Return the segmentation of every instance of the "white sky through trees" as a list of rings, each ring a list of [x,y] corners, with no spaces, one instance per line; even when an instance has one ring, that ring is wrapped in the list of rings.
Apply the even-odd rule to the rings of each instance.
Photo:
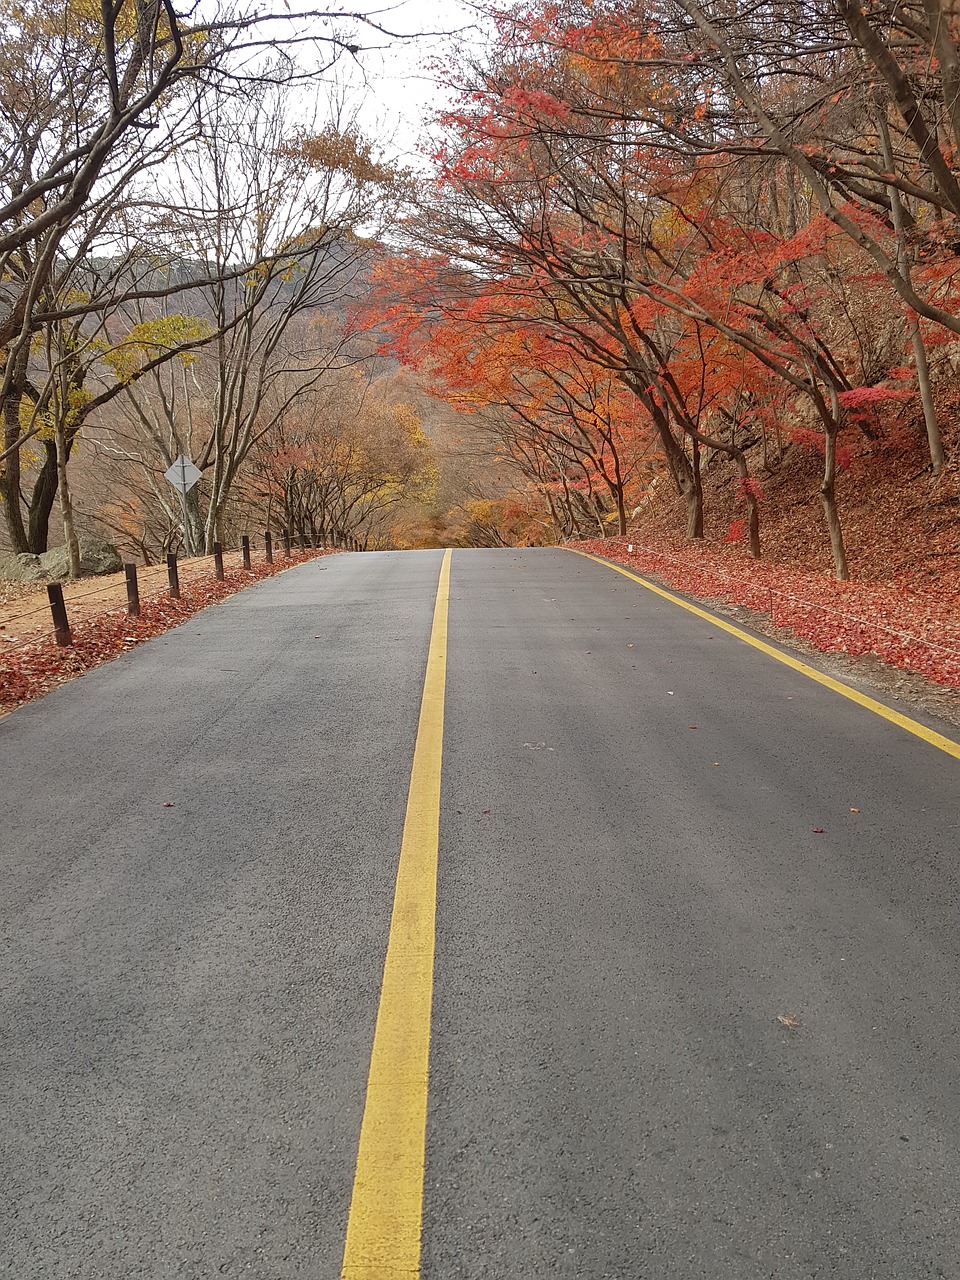
[[[349,69],[345,62],[340,69],[358,109],[360,125],[369,138],[383,140],[389,153],[396,153],[407,163],[416,164],[418,143],[432,110],[443,103],[442,92],[434,81],[430,66],[449,44],[450,36],[478,23],[477,15],[468,5],[457,0],[401,0],[397,3],[363,10],[387,30],[408,38],[392,40],[367,29],[358,31],[364,47]]]

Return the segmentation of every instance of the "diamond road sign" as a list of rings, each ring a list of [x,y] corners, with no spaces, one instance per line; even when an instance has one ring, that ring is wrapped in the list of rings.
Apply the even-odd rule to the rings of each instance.
[[[165,477],[172,486],[184,495],[202,478],[202,472],[182,452],[164,474]]]

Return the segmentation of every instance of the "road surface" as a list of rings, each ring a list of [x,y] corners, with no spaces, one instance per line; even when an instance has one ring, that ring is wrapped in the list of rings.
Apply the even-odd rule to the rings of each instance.
[[[911,732],[607,567],[565,550],[454,551],[447,614],[437,609],[442,551],[328,557],[260,584],[0,722],[2,938],[0,1275],[17,1280],[154,1280],[245,1276],[269,1280],[410,1276],[398,1244],[395,1264],[344,1255],[348,1231],[366,1232],[357,1201],[376,1178],[418,1207],[422,1280],[720,1280],[915,1280],[960,1276],[960,885],[960,760],[938,745],[933,721]],[[418,725],[427,773],[442,752],[434,955],[396,945],[398,963],[422,965],[388,997],[384,974],[401,846],[430,851],[429,815],[403,838]],[[403,1040],[429,1042],[429,1096],[421,1174],[382,1168],[424,1081],[371,1056],[382,986]],[[387,1103],[358,1162],[358,1143],[377,1077]],[[429,652],[446,701],[420,713]],[[429,857],[410,883],[431,893]]]

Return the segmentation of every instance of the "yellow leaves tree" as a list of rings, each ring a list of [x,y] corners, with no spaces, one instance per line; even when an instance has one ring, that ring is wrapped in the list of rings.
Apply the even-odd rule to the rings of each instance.
[[[212,331],[208,320],[178,313],[141,322],[133,326],[128,333],[114,343],[101,339],[97,341],[102,363],[110,370],[118,382],[128,384],[143,373],[148,365],[165,357],[177,357],[185,366],[196,359],[194,348],[208,339]]]

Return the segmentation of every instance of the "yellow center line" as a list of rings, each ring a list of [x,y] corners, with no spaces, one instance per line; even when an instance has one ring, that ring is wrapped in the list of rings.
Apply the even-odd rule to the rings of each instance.
[[[622,567],[585,552],[576,551],[581,555],[630,579],[650,591],[734,636],[774,659],[896,725],[949,755],[960,760],[960,744],[929,728],[849,686],[780,651],[716,616],[691,604]]]
[[[441,774],[451,550],[446,550],[441,567],[402,842],[393,909],[361,1131],[341,1280],[409,1280],[419,1276],[434,956]]]

